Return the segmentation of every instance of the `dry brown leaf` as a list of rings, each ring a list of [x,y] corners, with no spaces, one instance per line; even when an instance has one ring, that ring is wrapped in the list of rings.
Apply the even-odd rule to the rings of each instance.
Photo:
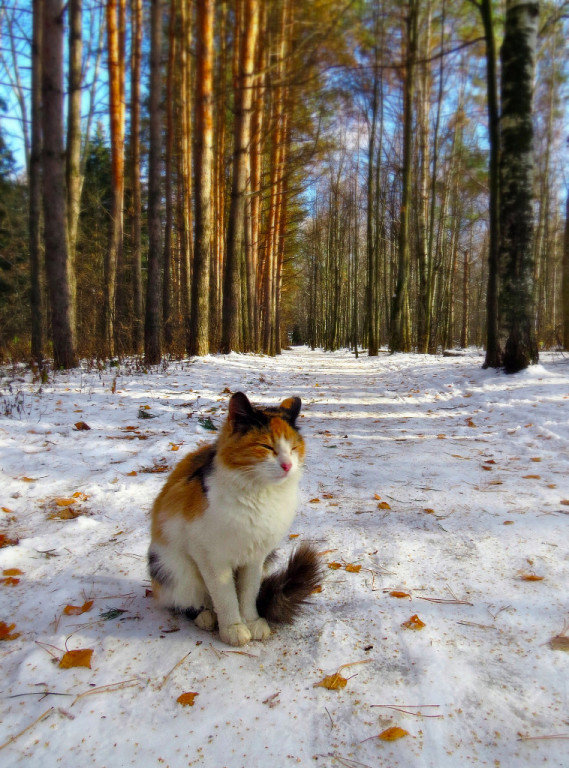
[[[12,630],[16,627],[15,623],[8,625],[4,622],[0,620],[0,641],[8,641],[16,639],[20,636],[20,633],[13,633]]]
[[[91,668],[91,658],[93,653],[93,649],[75,649],[77,650],[68,651],[64,654],[59,663],[59,668],[67,669],[77,667],[84,667]]]
[[[93,600],[88,600],[81,606],[66,605],[62,612],[66,615],[80,615],[91,610],[94,602]]]
[[[330,493],[323,493],[322,496],[322,498],[327,499],[333,499],[334,497],[334,495]]]
[[[289,534],[289,539],[294,539],[300,536],[300,534]]]
[[[348,564],[344,567],[346,571],[352,573],[359,573],[361,569],[361,565]]]
[[[320,498],[316,497],[312,499],[311,498],[309,503],[320,503]]]
[[[379,494],[375,493],[374,495],[374,499],[379,501],[380,499],[381,501],[381,496]]]
[[[325,676],[320,682],[314,684],[313,687],[323,687],[329,690],[338,690],[345,687],[347,683],[347,679],[342,676],[338,673],[329,676]]]
[[[542,458],[540,457],[532,457],[529,459],[533,462],[541,462],[542,460]]]
[[[532,582],[544,580],[544,576],[540,576],[534,573],[524,573],[519,577],[524,581]]]
[[[311,594],[317,594],[321,593],[323,588],[321,587],[323,586],[319,585],[312,590]]]
[[[438,434],[437,437],[437,439],[446,439],[446,435],[444,434]]]
[[[424,512],[428,514],[434,514],[434,509],[430,508],[424,508],[423,511]]]
[[[560,650],[564,651],[569,652],[569,637],[563,635],[559,635],[551,638],[549,642],[551,649],[556,650]]]
[[[377,505],[378,509],[382,509],[384,510],[391,509],[391,507],[386,501],[382,501]]]
[[[327,564],[329,568],[335,570],[339,569],[342,567],[341,563],[335,562],[331,562]]]
[[[569,500],[565,499],[562,499],[560,502],[560,504],[565,506],[569,506]]]
[[[10,538],[7,534],[0,533],[0,548],[11,546],[16,546],[19,542],[19,538]]]
[[[424,622],[419,618],[417,614],[416,614],[412,616],[411,615],[410,619],[405,622],[403,622],[401,626],[404,628],[412,630],[420,630],[426,626]]]
[[[407,731],[403,729],[398,726],[393,726],[388,728],[378,735],[378,738],[385,741],[394,741],[409,735]]]
[[[181,704],[185,706],[193,706],[195,702],[195,699],[199,694],[195,692],[187,692],[182,694],[178,697],[176,701]]]
[[[393,597],[400,598],[406,598],[410,597],[410,594],[402,591],[394,590],[389,592],[389,595]]]
[[[75,509],[68,507],[54,511],[48,515],[48,519],[65,520],[75,519],[83,514],[80,509]]]
[[[522,479],[540,479],[541,476],[536,474],[530,474],[522,476]]]
[[[88,500],[88,497],[85,493],[80,491],[77,491],[72,494],[72,498],[82,501],[84,501]]]
[[[15,586],[20,583],[20,579],[9,576],[10,577],[5,577],[0,579],[0,583],[4,586]]]
[[[17,568],[9,568],[3,570],[3,576],[16,576],[23,575],[23,571]]]
[[[19,478],[21,481],[29,483],[34,482],[36,482],[37,479],[36,478],[32,478],[25,476],[23,476]]]
[[[486,471],[492,471],[492,466],[482,465],[482,469]]]
[[[85,422],[83,421],[79,421],[74,424],[75,429],[78,431],[86,431],[91,429],[89,425]]]
[[[14,511],[8,507],[2,506],[1,508],[3,512],[4,512],[8,514],[14,514]]]
[[[130,477],[137,476],[138,473],[134,470],[132,471],[127,473],[127,476],[132,476]]]

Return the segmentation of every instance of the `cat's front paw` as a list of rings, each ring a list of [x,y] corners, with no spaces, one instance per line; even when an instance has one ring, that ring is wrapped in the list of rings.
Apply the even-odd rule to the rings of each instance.
[[[251,638],[254,640],[262,641],[266,639],[270,636],[271,632],[270,626],[264,618],[260,618],[246,623],[249,629],[251,634]]]
[[[220,639],[227,644],[234,646],[242,646],[248,643],[252,637],[250,630],[244,623],[236,623],[224,627],[220,626],[219,631]]]

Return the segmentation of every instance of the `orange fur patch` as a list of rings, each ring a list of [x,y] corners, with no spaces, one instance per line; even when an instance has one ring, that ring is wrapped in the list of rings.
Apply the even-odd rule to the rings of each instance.
[[[273,416],[267,428],[258,428],[249,430],[245,434],[237,433],[231,433],[230,428],[224,429],[221,434],[218,446],[218,455],[225,465],[231,468],[238,469],[253,465],[265,460],[270,451],[266,446],[274,446],[280,437],[287,439],[293,448],[297,450],[300,460],[303,460],[305,453],[304,442],[300,434],[289,425],[285,420],[278,416]]]

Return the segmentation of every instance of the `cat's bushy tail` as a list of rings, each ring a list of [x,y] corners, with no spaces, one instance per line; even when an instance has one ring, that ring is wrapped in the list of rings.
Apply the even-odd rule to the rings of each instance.
[[[257,609],[260,616],[273,623],[291,623],[306,604],[308,598],[320,584],[322,579],[322,571],[316,550],[309,544],[304,543],[299,545],[291,555],[287,565],[284,569],[270,574],[263,579],[257,599]]]

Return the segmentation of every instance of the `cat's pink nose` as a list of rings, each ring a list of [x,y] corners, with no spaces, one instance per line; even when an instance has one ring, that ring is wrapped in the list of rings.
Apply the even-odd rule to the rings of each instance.
[[[280,463],[281,467],[285,472],[289,472],[292,467],[292,464],[293,463],[284,461]]]

